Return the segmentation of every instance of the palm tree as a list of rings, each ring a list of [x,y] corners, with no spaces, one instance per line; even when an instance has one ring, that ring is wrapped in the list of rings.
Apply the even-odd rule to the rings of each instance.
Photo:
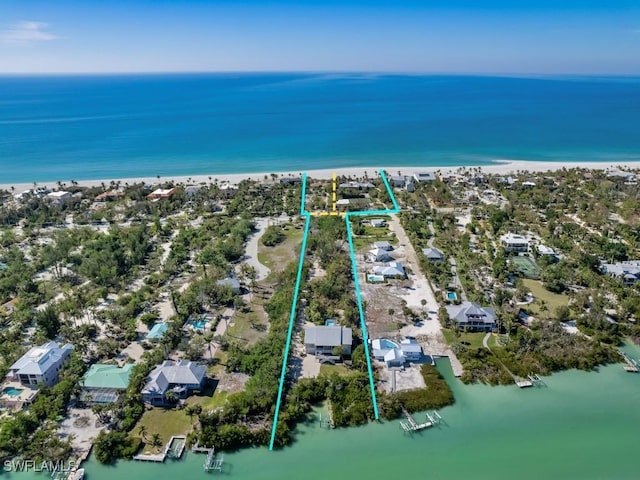
[[[151,435],[151,443],[152,447],[160,447],[162,444],[161,438],[159,433],[156,432]]]
[[[141,435],[142,439],[146,442],[147,438],[147,434],[148,432],[147,427],[143,424],[141,424],[138,429],[138,433]]]

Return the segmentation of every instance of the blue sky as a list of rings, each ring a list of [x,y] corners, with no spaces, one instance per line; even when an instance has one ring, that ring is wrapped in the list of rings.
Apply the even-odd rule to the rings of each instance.
[[[640,0],[579,1],[573,0],[446,0],[398,1],[382,0],[215,1],[193,0],[0,0],[0,73],[231,71],[335,71],[518,74],[640,74]]]

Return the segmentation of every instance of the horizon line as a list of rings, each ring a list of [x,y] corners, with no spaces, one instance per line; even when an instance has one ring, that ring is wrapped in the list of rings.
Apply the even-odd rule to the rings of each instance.
[[[565,72],[547,73],[525,72],[459,72],[437,71],[399,71],[347,70],[180,70],[176,71],[151,70],[147,71],[111,71],[95,72],[91,71],[27,72],[0,72],[0,77],[34,76],[120,76],[143,75],[149,76],[158,75],[277,75],[285,74],[308,75],[325,75],[330,74],[334,75],[411,76],[456,76],[479,77],[511,77],[540,78],[567,77],[582,78],[586,77],[609,78],[640,78],[640,72],[636,73],[577,73]]]

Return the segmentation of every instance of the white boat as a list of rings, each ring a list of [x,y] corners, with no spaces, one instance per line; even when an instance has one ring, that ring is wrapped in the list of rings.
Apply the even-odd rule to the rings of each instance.
[[[69,478],[69,480],[83,480],[84,478],[85,470],[82,468],[80,468],[74,472]]]

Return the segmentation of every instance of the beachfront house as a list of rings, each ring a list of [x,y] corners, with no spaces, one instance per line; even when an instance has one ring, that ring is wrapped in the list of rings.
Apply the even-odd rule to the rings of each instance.
[[[425,182],[431,182],[436,180],[436,175],[432,172],[416,172],[413,176],[414,180],[418,183]]]
[[[640,281],[640,260],[635,260],[631,261],[626,261],[614,263],[601,263],[601,271],[606,274],[622,279],[623,283],[628,286],[631,286]]]
[[[529,249],[529,240],[525,237],[521,235],[515,234],[510,232],[500,237],[500,242],[502,246],[506,252],[514,253],[519,252],[527,252]]]
[[[466,328],[471,330],[486,331],[490,331],[494,329],[497,317],[494,309],[486,307],[481,307],[478,303],[467,301],[455,306],[455,304],[444,306],[452,322],[459,328]]]
[[[57,383],[59,379],[59,372],[64,365],[69,359],[74,346],[68,343],[61,347],[56,341],[51,341],[43,345],[32,348],[28,351],[10,367],[6,378],[13,381],[19,381],[22,385],[29,386],[35,386],[40,385],[51,386]]]
[[[422,252],[425,257],[430,261],[441,261],[445,259],[445,254],[440,250],[434,247],[428,247],[430,248],[423,249]]]
[[[147,195],[147,199],[156,201],[162,199],[167,199],[172,197],[176,191],[175,186],[174,188],[166,189],[159,188]]]
[[[404,188],[406,185],[406,177],[404,176],[390,176],[389,181],[393,187],[400,188]]]
[[[129,363],[122,366],[111,364],[93,364],[85,374],[80,383],[82,388],[80,396],[81,401],[87,404],[98,404],[109,403],[117,401],[120,395],[128,387],[131,374],[135,364]]]
[[[167,405],[173,403],[172,400],[184,399],[190,395],[193,391],[202,389],[204,385],[206,377],[206,367],[191,361],[183,360],[177,362],[165,360],[162,364],[156,367],[148,376],[146,385],[142,389],[142,398],[145,403],[153,405]]]
[[[55,191],[47,194],[47,198],[50,202],[52,204],[57,206],[61,206],[67,203],[72,197],[72,193],[67,191]]]
[[[352,346],[352,329],[350,328],[337,325],[324,325],[322,326],[309,326],[304,328],[304,337],[305,353],[313,355],[333,355],[334,349],[341,348],[343,354],[350,355]]]
[[[370,249],[367,255],[367,262],[386,262],[393,261],[394,259],[387,250],[382,249],[378,248]]]
[[[406,278],[406,273],[403,265],[401,262],[397,262],[393,261],[395,262],[390,262],[386,265],[382,266],[377,266],[373,268],[373,274],[382,276],[385,278]]]
[[[375,187],[374,186],[371,182],[369,182],[348,181],[343,183],[339,184],[339,188],[351,188],[361,190],[367,190]]]

